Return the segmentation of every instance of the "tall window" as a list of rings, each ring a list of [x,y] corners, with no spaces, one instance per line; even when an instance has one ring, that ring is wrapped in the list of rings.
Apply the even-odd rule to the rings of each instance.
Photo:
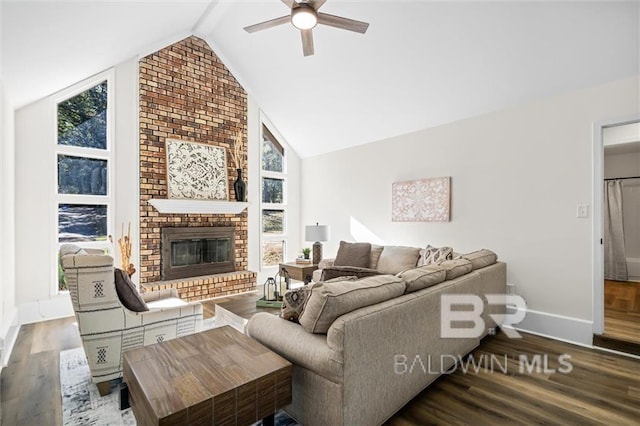
[[[287,178],[285,166],[285,155],[284,148],[263,124],[262,131],[261,158],[262,162],[261,185],[261,190],[262,254],[262,267],[274,267],[286,259],[286,247],[285,243],[286,231],[286,182]]]
[[[109,79],[105,79],[92,86],[62,99],[56,105],[57,136],[56,140],[57,194],[57,241],[59,245],[69,242],[82,246],[109,249],[108,237],[111,231],[110,221],[112,206],[112,189],[110,183],[110,169],[112,153],[108,120],[112,117],[109,99]],[[66,285],[59,271],[58,290],[66,290]]]

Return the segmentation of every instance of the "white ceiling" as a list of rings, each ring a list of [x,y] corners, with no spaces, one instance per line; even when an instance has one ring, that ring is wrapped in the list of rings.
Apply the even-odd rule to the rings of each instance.
[[[192,33],[205,38],[289,143],[303,158],[450,122],[548,96],[640,74],[640,2],[514,1],[356,1],[328,0],[321,11],[371,23],[365,35],[323,26],[314,28],[315,56],[303,57],[299,32],[288,24],[249,35],[242,27],[287,14],[289,9],[279,0],[247,1],[106,1],[2,0],[3,77],[11,105],[20,106],[47,95],[88,76],[141,53],[145,54]]]

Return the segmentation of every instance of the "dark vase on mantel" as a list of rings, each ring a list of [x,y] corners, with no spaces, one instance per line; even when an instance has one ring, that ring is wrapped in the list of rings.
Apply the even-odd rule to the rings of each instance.
[[[246,185],[242,178],[242,169],[237,169],[237,178],[234,183],[234,185],[235,197],[236,201],[243,202],[245,201],[246,191]]]

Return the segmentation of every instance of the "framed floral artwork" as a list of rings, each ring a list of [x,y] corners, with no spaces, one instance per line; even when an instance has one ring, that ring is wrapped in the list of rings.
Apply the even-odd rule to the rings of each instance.
[[[228,200],[228,185],[226,148],[199,143],[170,139],[166,139],[168,199],[175,199]]]
[[[450,220],[450,177],[442,177],[438,178],[431,178],[400,182],[392,183],[392,221],[397,222],[444,222]]]

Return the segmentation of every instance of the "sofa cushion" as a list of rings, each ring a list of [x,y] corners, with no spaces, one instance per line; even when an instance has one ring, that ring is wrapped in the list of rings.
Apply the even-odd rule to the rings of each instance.
[[[339,249],[334,262],[334,266],[350,266],[368,268],[370,263],[371,243],[352,243],[341,241]]]
[[[326,281],[345,276],[355,276],[358,278],[363,278],[376,275],[381,275],[378,271],[373,269],[356,267],[346,266],[336,266],[323,269],[320,281]]]
[[[378,262],[381,254],[384,248],[384,246],[373,244],[371,244],[370,262],[368,267],[371,269],[377,269]]]
[[[384,274],[396,274],[402,271],[416,267],[420,254],[420,249],[415,247],[393,246],[385,246],[379,258],[376,270]]]
[[[322,282],[315,284],[312,289],[303,312],[299,319],[301,325],[308,331],[314,333],[326,333],[335,319],[346,313],[402,295],[405,289],[405,284],[400,278],[390,275],[378,275],[356,281]]]
[[[116,291],[121,303],[129,310],[135,312],[139,312],[148,311],[149,309],[147,305],[140,295],[131,281],[129,275],[124,271],[118,268],[114,268],[114,275]]]
[[[472,265],[470,261],[466,259],[460,258],[458,259],[448,260],[441,263],[438,265],[446,270],[446,280],[451,280],[458,277],[466,274],[472,271]]]
[[[485,249],[481,249],[467,254],[462,255],[461,257],[470,261],[472,265],[472,270],[483,268],[492,264],[496,263],[497,259],[497,255],[493,251]]]
[[[419,263],[420,266],[425,265],[442,263],[444,261],[453,259],[453,249],[450,247],[435,247],[428,245],[425,250],[420,250],[421,256]]]
[[[441,265],[427,265],[403,271],[397,275],[402,278],[406,285],[405,293],[408,293],[420,290],[443,282],[446,278],[446,271]]]

